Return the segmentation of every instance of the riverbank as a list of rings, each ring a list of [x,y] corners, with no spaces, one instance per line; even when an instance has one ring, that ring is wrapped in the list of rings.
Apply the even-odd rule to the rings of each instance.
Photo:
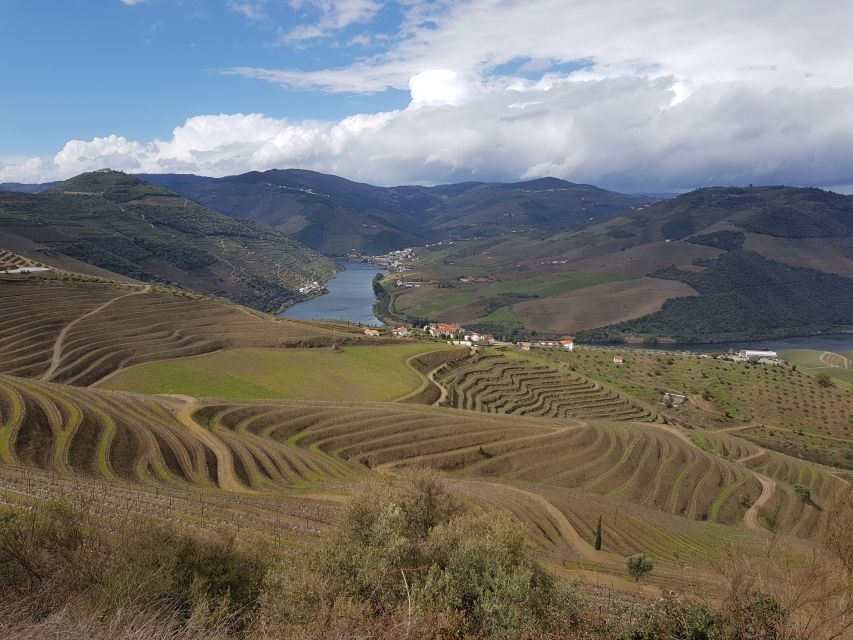
[[[373,288],[373,280],[377,273],[385,274],[386,272],[372,265],[349,261],[340,261],[340,266],[344,268],[333,279],[329,280],[326,286],[328,293],[293,305],[279,315],[292,319],[315,320],[340,320],[365,325],[380,326],[384,324],[374,313],[375,296]]]

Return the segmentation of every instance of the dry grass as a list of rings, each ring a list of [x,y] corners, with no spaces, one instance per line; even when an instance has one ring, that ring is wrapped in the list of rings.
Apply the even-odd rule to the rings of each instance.
[[[513,312],[528,319],[529,328],[549,332],[573,332],[602,326],[640,317],[658,311],[667,299],[698,295],[689,285],[678,281],[644,277],[640,279],[597,285],[557,296],[521,302],[512,306]]]

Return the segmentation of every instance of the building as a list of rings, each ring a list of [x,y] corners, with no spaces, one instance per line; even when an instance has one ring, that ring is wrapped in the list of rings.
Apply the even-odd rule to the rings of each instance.
[[[620,355],[615,355],[613,358],[613,363],[618,365],[622,365],[624,362],[624,358]]]
[[[676,393],[666,392],[662,394],[661,403],[666,405],[669,407],[676,407],[680,406],[685,403],[687,399],[685,395]]]
[[[560,346],[564,349],[569,351],[573,351],[574,344],[574,340],[571,338],[565,337],[559,341]]]
[[[407,327],[403,326],[395,327],[391,332],[394,336],[399,337],[407,337],[411,336],[411,333]]]
[[[435,324],[430,324],[428,331],[431,336],[435,337],[464,335],[465,331],[463,327],[457,325],[445,323],[439,323]]]
[[[556,348],[560,346],[560,342],[555,340],[539,340],[536,345],[540,347],[552,348]]]
[[[380,331],[378,329],[372,328],[365,328],[364,330],[364,334],[368,336],[378,337],[380,335]]]
[[[521,350],[526,351],[530,351],[532,346],[532,342],[519,342],[518,345]]]
[[[738,352],[737,357],[740,360],[751,362],[756,362],[763,363],[777,360],[778,356],[775,351],[760,349],[746,349]]]

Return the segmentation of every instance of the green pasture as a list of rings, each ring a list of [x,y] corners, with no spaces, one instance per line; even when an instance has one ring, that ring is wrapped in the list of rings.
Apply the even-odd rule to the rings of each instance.
[[[425,352],[450,347],[446,345],[421,343],[386,346],[368,346],[346,347],[341,353],[329,348],[303,349],[234,349],[191,358],[142,364],[120,373],[103,384],[104,388],[145,393],[185,394],[198,397],[308,399],[341,401],[352,400],[379,401],[393,400],[417,389],[423,383],[423,376],[405,362],[411,357]]]
[[[832,378],[835,384],[853,389],[853,369],[844,369],[837,367],[831,367],[820,361],[820,357],[823,352],[818,350],[796,349],[779,351],[779,356],[796,365],[803,370],[814,375],[825,374]],[[845,354],[848,359],[850,354]]]
[[[509,303],[530,298],[547,298],[578,289],[621,280],[622,278],[608,274],[590,274],[570,273],[568,274],[550,274],[532,278],[509,279],[482,285],[461,285],[455,288],[428,288],[413,290],[395,291],[394,309],[413,317],[427,317],[440,320],[442,315],[464,306],[482,304],[483,310],[472,309],[471,316],[467,321],[503,322],[513,324],[523,324],[525,319],[512,313],[508,308],[505,312],[500,309],[484,316],[480,315],[489,304],[497,300]]]

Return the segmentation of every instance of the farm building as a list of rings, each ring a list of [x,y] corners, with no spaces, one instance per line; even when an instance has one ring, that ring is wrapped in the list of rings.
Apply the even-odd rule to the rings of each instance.
[[[411,336],[411,332],[407,327],[403,326],[395,327],[391,332],[394,336],[399,337],[407,337]]]
[[[438,323],[436,324],[430,324],[428,331],[430,335],[434,337],[443,336],[454,336],[464,334],[464,328],[457,325],[445,323]]]
[[[564,349],[569,351],[573,351],[574,344],[574,340],[572,338],[564,337],[559,342],[560,346]]]
[[[532,346],[532,342],[519,342],[518,345],[521,350],[526,351],[530,351]]]
[[[379,330],[374,328],[367,328],[365,329],[364,330],[364,334],[368,336],[371,336],[378,337],[380,334]]]
[[[541,347],[550,348],[556,348],[560,346],[560,342],[555,340],[541,340],[537,342],[537,346]]]
[[[672,407],[677,407],[682,405],[687,399],[685,395],[676,393],[669,392],[665,392],[662,396],[661,403]]]
[[[746,349],[738,352],[737,357],[741,360],[752,362],[766,362],[778,360],[778,356],[775,351],[760,349]]]
[[[613,363],[618,365],[622,365],[624,362],[623,356],[619,355],[615,355],[613,358]]]

